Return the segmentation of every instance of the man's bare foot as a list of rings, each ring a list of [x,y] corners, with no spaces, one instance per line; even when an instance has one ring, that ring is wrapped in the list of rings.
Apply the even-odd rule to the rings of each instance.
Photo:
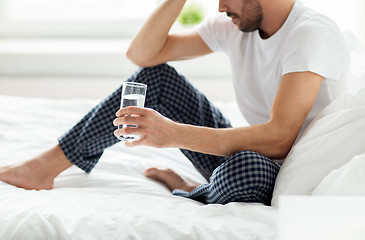
[[[54,178],[60,173],[72,165],[67,159],[59,145],[58,145],[53,148],[37,157],[30,160],[21,164],[2,167],[0,169],[0,181],[2,181],[15,186],[29,190],[39,190],[44,189],[48,190],[53,188]]]
[[[155,168],[150,168],[145,171],[145,176],[159,181],[164,183],[168,186],[171,191],[177,189],[181,189],[187,192],[189,192],[196,188],[199,184],[192,182],[182,178],[182,177],[172,170],[170,169],[165,169],[163,170]]]
[[[32,189],[39,190],[44,189],[48,190],[53,188],[53,178],[48,177],[47,175],[41,172],[34,172],[34,168],[35,169],[39,168],[35,166],[39,166],[38,161],[31,160],[22,164],[7,166],[0,168],[0,180],[14,186],[22,188],[29,190],[34,190]]]

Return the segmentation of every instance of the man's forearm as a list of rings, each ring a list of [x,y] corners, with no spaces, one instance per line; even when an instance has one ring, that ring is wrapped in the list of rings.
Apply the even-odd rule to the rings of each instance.
[[[229,156],[239,151],[246,150],[255,151],[271,158],[277,158],[279,159],[285,157],[295,140],[294,134],[289,134],[278,127],[274,126],[270,123],[258,125],[238,128],[231,128],[217,129],[180,124],[179,125],[176,138],[178,142],[176,143],[177,147],[208,154],[223,156]]]
[[[165,44],[170,30],[177,17],[178,17],[186,1],[187,0],[165,0],[159,8],[153,13],[133,40],[128,50],[127,55],[129,59],[138,65],[144,65],[143,63],[157,56],[160,52]]]

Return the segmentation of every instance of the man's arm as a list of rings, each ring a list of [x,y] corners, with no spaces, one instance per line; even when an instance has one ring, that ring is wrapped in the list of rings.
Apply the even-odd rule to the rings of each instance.
[[[270,120],[264,124],[238,128],[218,129],[194,126],[184,124],[176,123],[162,116],[154,110],[141,108],[129,107],[122,109],[117,112],[118,118],[114,122],[115,125],[127,124],[135,124],[139,126],[138,128],[125,128],[120,130],[116,130],[115,134],[119,135],[128,134],[137,134],[141,136],[141,140],[125,144],[127,146],[146,145],[156,147],[176,147],[209,154],[225,156],[229,156],[239,151],[245,150],[249,150],[257,152],[271,158],[284,158],[290,150],[304,122],[314,103],[322,81],[323,77],[311,72],[300,72],[287,74],[283,76],[271,110]],[[127,115],[132,113],[141,117],[131,117]]]
[[[180,34],[168,34],[171,28],[176,19],[179,15],[186,1],[187,0],[165,0],[159,8],[153,13],[133,40],[127,52],[127,57],[134,63],[142,67],[147,67],[152,66],[169,61],[187,59],[211,53],[211,51],[200,37],[195,31],[191,31]]]
[[[304,122],[314,103],[323,78],[316,74],[309,72],[304,72],[300,73],[291,73],[283,76],[271,110],[270,120],[264,124],[250,126],[246,127],[216,130],[218,132],[204,130],[200,132],[199,128],[193,129],[185,136],[178,138],[185,140],[190,136],[205,136],[206,139],[200,143],[206,147],[194,146],[194,142],[199,141],[196,139],[190,139],[180,145],[194,151],[201,151],[205,148],[207,153],[228,156],[236,152],[243,150],[251,150],[262,154],[271,158],[284,158],[290,150]],[[188,133],[183,130],[181,134]]]

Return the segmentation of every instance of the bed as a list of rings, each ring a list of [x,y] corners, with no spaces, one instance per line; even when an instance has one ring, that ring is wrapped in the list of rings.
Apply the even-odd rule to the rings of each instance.
[[[0,182],[0,239],[141,239],[215,239],[246,240],[336,239],[317,234],[320,238],[305,234],[319,229],[310,226],[319,222],[312,221],[320,211],[314,212],[306,223],[301,216],[309,211],[295,212],[301,209],[311,209],[312,200],[317,196],[325,199],[320,204],[328,206],[329,196],[345,196],[348,207],[354,200],[346,196],[356,196],[357,206],[365,206],[364,176],[365,162],[365,85],[360,86],[365,81],[363,52],[353,52],[359,61],[355,61],[357,89],[342,95],[322,112],[312,123],[290,152],[277,179],[271,208],[260,204],[237,203],[207,205],[188,199],[171,195],[170,191],[163,184],[147,178],[143,174],[145,169],[151,167],[171,168],[183,176],[197,182],[204,183],[205,179],[200,175],[178,149],[157,149],[145,147],[125,148],[121,142],[107,150],[90,175],[73,166],[62,173],[56,178],[53,190],[29,191]],[[81,99],[63,100],[54,100],[42,98],[30,98],[0,95],[0,166],[21,162],[57,144],[56,138],[69,128],[98,101]],[[364,212],[357,209],[354,214],[360,214],[358,218],[354,218],[356,228],[347,226],[347,222],[341,222],[342,233],[350,233],[358,239],[365,239],[365,230]],[[234,102],[217,102],[218,107],[231,119],[234,126],[246,124]],[[336,233],[336,229],[330,224],[327,229],[331,229],[331,236],[343,236]],[[307,223],[307,228],[295,228],[299,225]],[[284,196],[297,195],[295,199]],[[303,201],[299,196],[306,196]]]
[[[54,190],[30,191],[14,187],[0,182],[0,239],[233,239],[276,239],[279,227],[279,212],[278,203],[274,201],[272,208],[261,204],[233,203],[225,205],[205,205],[195,201],[171,195],[167,187],[160,183],[145,177],[142,172],[149,167],[168,167],[194,181],[204,183],[205,179],[198,173],[187,159],[176,149],[157,149],[145,147],[125,148],[121,142],[106,151],[98,164],[91,174],[86,174],[76,167],[72,167],[59,175],[55,180]],[[93,100],[57,100],[8,96],[0,96],[0,164],[4,165],[23,161],[47,149],[57,143],[55,138],[71,126],[97,102]],[[322,167],[323,173],[317,173],[304,185],[301,171],[305,171],[300,158],[304,147],[317,142],[309,141],[298,141],[299,150],[294,147],[288,161],[293,158],[297,159],[283,169],[284,174],[278,177],[279,182],[275,191],[282,191],[274,195],[329,195],[334,192],[339,195],[350,188],[345,184],[355,184],[345,180],[356,172],[351,170],[357,169],[357,187],[352,187],[355,194],[365,195],[363,188],[365,182],[361,169],[365,169],[365,155],[359,155],[355,165],[348,166],[352,161],[346,159],[331,168]],[[357,106],[355,117],[361,112],[361,125],[353,131],[361,131],[357,140],[365,138],[365,89],[338,99],[336,106]],[[237,113],[237,106],[232,102],[218,104],[224,113],[230,117],[235,125],[244,121]],[[365,153],[364,144],[360,140],[357,149]],[[312,179],[319,175],[320,184]],[[343,122],[353,122],[349,116]],[[343,180],[339,184],[330,178]],[[291,214],[284,222],[294,218]],[[354,99],[360,100],[360,104],[354,103]],[[356,95],[360,98],[348,98]],[[289,176],[293,181],[285,180]],[[311,131],[304,136],[311,136]],[[318,160],[313,156],[313,162]]]
[[[106,151],[95,169],[90,174],[86,174],[76,167],[71,167],[56,178],[54,190],[29,191],[17,188],[0,182],[0,239],[274,239],[276,232],[277,209],[258,204],[233,203],[225,205],[204,205],[195,201],[171,195],[170,191],[163,185],[144,176],[143,171],[150,166],[168,167],[195,181],[203,183],[205,179],[198,173],[187,159],[176,149],[157,149],[144,147],[126,148],[121,142]],[[97,102],[90,100],[57,100],[4,96],[0,96],[0,159],[1,165],[22,161],[31,157],[56,144],[56,138],[71,126]],[[228,112],[236,112],[234,103],[224,104]]]

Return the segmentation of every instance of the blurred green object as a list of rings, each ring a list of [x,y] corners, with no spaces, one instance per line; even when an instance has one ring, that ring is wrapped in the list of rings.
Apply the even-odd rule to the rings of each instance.
[[[194,25],[199,23],[203,20],[204,16],[204,12],[202,7],[197,3],[192,3],[189,5],[185,6],[181,13],[178,19],[178,22],[183,25]]]

